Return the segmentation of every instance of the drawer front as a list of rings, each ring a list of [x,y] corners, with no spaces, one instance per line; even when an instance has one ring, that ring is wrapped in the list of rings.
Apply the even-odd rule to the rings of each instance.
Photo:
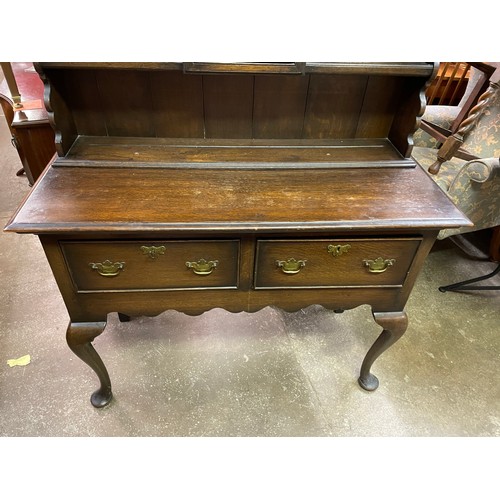
[[[61,247],[70,273],[77,290],[82,292],[101,291],[153,290],[222,288],[237,288],[238,282],[239,240],[191,241],[158,241],[60,242]]]
[[[255,288],[287,288],[344,287],[399,286],[403,284],[421,240],[417,238],[384,239],[369,238],[363,239],[301,240],[259,240],[257,244],[257,255],[255,273]]]

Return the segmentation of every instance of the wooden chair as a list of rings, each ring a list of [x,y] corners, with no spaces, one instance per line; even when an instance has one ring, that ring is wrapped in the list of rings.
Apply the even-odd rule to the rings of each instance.
[[[488,63],[491,67],[496,64],[496,70],[491,74],[487,91],[480,96],[477,104],[471,110],[456,132],[445,139],[441,148],[414,146],[411,155],[421,167],[429,173],[434,181],[473,222],[474,227],[443,230],[437,238],[441,239],[457,234],[500,226],[500,167],[499,163],[500,151],[500,63]]]
[[[473,222],[475,226],[440,231],[438,239],[479,230],[493,228],[493,236],[490,248],[490,260],[499,262],[500,244],[500,94],[500,63],[488,63],[489,67],[495,71],[490,71],[487,90],[479,98],[466,117],[459,125],[455,132],[440,136],[435,134],[438,138],[437,147],[429,147],[415,146],[412,151],[412,156],[454,203]],[[476,278],[444,287],[440,287],[440,291],[482,289],[499,289],[499,286],[476,286],[472,284],[491,278],[500,272],[500,264],[492,273]]]
[[[436,161],[429,167],[429,171],[432,175],[438,173],[442,163],[455,157],[467,160],[471,160],[479,158],[469,148],[470,145],[464,143],[468,134],[473,135],[474,130],[478,127],[481,120],[485,121],[484,117],[489,116],[488,122],[494,121],[495,125],[498,121],[498,106],[495,107],[497,99],[498,90],[500,86],[500,63],[489,63],[494,70],[489,79],[489,85],[485,93],[480,96],[477,103],[469,112],[467,116],[460,124],[454,133],[445,138],[443,145],[439,148]],[[487,145],[479,151],[475,152],[481,154],[486,153]]]
[[[457,131],[463,121],[488,87],[490,77],[496,69],[489,64],[478,62],[470,62],[468,63],[444,63],[440,69],[438,75],[430,86],[426,94],[428,103],[425,112],[422,117],[419,130],[414,134],[414,145],[420,147],[430,147],[439,148],[446,139]],[[465,91],[457,104],[456,95],[458,91],[463,91],[463,80],[468,76]],[[459,69],[460,74],[452,88],[451,86]]]

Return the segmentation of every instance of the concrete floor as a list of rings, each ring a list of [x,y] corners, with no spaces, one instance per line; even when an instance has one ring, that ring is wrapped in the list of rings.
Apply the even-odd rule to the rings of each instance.
[[[68,316],[40,244],[36,236],[0,233],[0,436],[500,436],[500,292],[439,293],[438,286],[487,273],[496,266],[491,262],[468,259],[451,241],[438,242],[432,250],[407,306],[410,322],[405,336],[376,362],[373,370],[382,383],[375,393],[364,392],[357,384],[358,371],[365,353],[380,332],[367,305],[339,315],[316,306],[291,314],[268,308],[254,314],[233,314],[217,309],[193,318],[171,310],[153,318],[138,318],[122,325],[113,313],[105,331],[94,343],[106,364],[113,384],[114,399],[109,406],[98,411],[89,404],[90,393],[97,387],[97,377],[66,347],[65,336]],[[0,193],[0,223],[2,229],[29,189],[26,178],[14,176],[20,164],[3,117],[0,117],[0,167],[3,183]],[[30,354],[31,363],[23,367],[9,367],[6,360]],[[499,275],[491,283],[500,284]]]

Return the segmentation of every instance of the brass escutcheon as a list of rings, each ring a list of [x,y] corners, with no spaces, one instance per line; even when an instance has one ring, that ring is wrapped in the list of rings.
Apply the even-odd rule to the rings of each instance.
[[[218,265],[219,261],[218,260],[210,261],[206,261],[205,259],[201,259],[196,262],[186,262],[186,266],[188,269],[192,269],[193,273],[200,275],[208,275],[212,273]]]
[[[101,276],[108,277],[112,277],[117,276],[124,267],[126,262],[117,262],[113,263],[109,260],[105,260],[104,262],[100,263],[89,263],[89,265],[92,269],[97,271]]]
[[[369,272],[374,273],[380,273],[384,272],[397,261],[394,259],[384,259],[381,257],[376,258],[378,259],[372,260],[367,259],[363,260],[363,264],[368,267]]]
[[[165,253],[166,247],[164,246],[141,246],[140,248],[142,251],[144,255],[148,255],[151,259],[156,259],[158,255],[164,255]]]
[[[331,244],[327,246],[328,253],[334,257],[337,257],[348,252],[352,245],[348,244],[340,245],[335,245]]]
[[[305,267],[307,260],[297,260],[293,258],[289,258],[287,261],[281,260],[277,260],[276,263],[277,267],[281,269],[283,273],[288,274],[297,274],[301,269]]]

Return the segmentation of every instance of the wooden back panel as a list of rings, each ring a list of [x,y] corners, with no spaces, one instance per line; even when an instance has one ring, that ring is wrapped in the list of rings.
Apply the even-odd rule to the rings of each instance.
[[[422,96],[427,77],[401,74],[372,74],[368,71],[342,73],[306,72],[302,74],[222,73],[212,74],[186,73],[179,69],[164,70],[85,67],[56,68],[48,67],[43,70],[49,85],[49,107],[55,110],[64,108],[64,113],[53,112],[52,122],[55,129],[61,131],[62,139],[58,151],[61,157],[65,155],[76,136],[141,137],[213,139],[316,139],[389,138],[404,157],[408,157],[412,134],[418,126],[416,114],[422,111]]]

